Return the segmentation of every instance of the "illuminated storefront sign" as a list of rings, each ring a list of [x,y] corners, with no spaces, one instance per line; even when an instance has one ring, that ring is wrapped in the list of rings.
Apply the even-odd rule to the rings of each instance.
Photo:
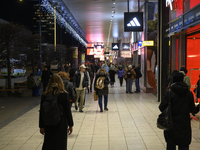
[[[131,51],[121,51],[121,57],[127,58],[131,58]]]
[[[166,0],[166,7],[170,6],[170,9],[173,10],[172,4],[173,2],[173,0]]]
[[[119,43],[112,43],[112,50],[119,50]]]
[[[122,50],[130,50],[130,43],[122,43]]]
[[[134,31],[143,31],[143,12],[125,12],[124,15],[124,30],[125,32]]]
[[[99,57],[104,56],[104,45],[103,44],[101,45],[94,45],[94,58],[101,58]]]
[[[138,41],[138,47],[149,46],[154,46],[154,41]]]
[[[87,55],[94,55],[94,49],[92,48],[87,48]]]

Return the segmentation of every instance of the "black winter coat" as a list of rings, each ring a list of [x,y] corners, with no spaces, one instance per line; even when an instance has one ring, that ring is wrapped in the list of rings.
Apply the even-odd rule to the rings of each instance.
[[[198,112],[198,108],[196,106],[195,108],[194,99],[192,92],[188,90],[188,86],[183,82],[176,82],[178,83],[173,83],[170,87],[171,90],[168,89],[165,94],[159,107],[159,108],[161,112],[168,106],[168,102],[170,98],[171,104],[172,116],[173,124],[174,128],[168,131],[164,131],[164,136],[167,143],[184,146],[187,145],[189,145],[191,142],[191,130],[190,113],[196,113]]]
[[[44,71],[46,70],[43,70],[41,79],[41,83],[42,81],[44,85],[48,85],[49,80],[50,78],[53,74],[50,70]]]
[[[110,82],[115,82],[115,77],[116,71],[112,70],[109,70],[110,80]]]
[[[67,93],[62,93],[58,95],[57,99],[59,103],[59,104],[63,106],[63,114],[61,119],[58,125],[54,126],[46,126],[43,122],[42,113],[40,113],[39,118],[39,126],[40,128],[44,128],[45,132],[44,141],[42,150],[66,150],[67,148],[67,130],[68,126],[71,127],[73,126],[73,120],[70,105]],[[45,100],[45,96],[43,95],[42,95],[40,107],[40,111],[42,105]]]
[[[75,88],[78,88],[80,84],[81,76],[80,71],[77,71],[74,76],[73,84]],[[88,76],[86,72],[84,72],[84,76],[83,80],[82,85],[83,88],[88,86],[88,81],[89,83],[88,78]]]
[[[110,82],[109,79],[108,73],[105,71],[100,71],[98,72],[97,72],[94,84],[94,90],[96,91],[96,95],[108,95],[109,91],[108,86]],[[95,87],[96,83],[96,82],[99,77],[105,77],[104,84],[105,87],[102,89],[98,89]]]
[[[74,88],[73,83],[72,83],[65,78],[62,78],[65,89],[68,93],[69,97],[69,100],[74,100],[74,98],[78,98],[77,97],[76,93],[74,93]],[[74,94],[76,95],[73,95]]]

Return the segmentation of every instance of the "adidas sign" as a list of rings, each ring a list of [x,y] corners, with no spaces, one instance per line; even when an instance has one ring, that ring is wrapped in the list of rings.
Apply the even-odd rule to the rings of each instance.
[[[116,45],[112,48],[115,49],[119,49],[117,45]]]
[[[134,16],[133,20],[129,21],[131,22],[126,25],[129,27],[140,27],[141,26],[137,18],[135,17]]]

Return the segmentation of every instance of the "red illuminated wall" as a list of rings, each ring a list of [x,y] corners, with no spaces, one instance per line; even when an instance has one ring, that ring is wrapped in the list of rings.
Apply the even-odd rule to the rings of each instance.
[[[200,1],[198,0],[190,0],[190,9],[194,7],[199,4],[200,4]]]
[[[196,68],[200,68],[200,43],[199,45],[200,41],[200,33],[198,34],[197,34],[187,37],[187,65],[186,67],[188,71],[188,76],[190,75],[189,72],[190,74],[190,69]],[[195,71],[191,71],[191,85],[196,85],[197,82],[199,78],[200,72],[200,70],[193,70]],[[192,92],[194,88],[192,88],[191,90]],[[192,38],[196,37],[195,38],[195,39]]]

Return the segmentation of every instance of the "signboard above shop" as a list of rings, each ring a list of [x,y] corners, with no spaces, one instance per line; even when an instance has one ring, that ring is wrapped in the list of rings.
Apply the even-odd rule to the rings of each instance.
[[[119,43],[112,43],[112,50],[119,50],[120,48]]]
[[[143,31],[143,12],[125,12],[124,15],[124,31],[127,32],[134,31],[132,32]]]
[[[154,46],[154,41],[138,41],[138,47],[150,46]]]
[[[171,22],[166,26],[165,27],[165,34],[166,36],[170,34],[172,34],[176,32],[180,32],[183,29],[185,29],[191,26],[191,25],[200,24],[198,23],[200,20],[200,5],[199,5],[195,7],[190,11],[180,16],[173,21]]]
[[[130,43],[122,43],[122,50],[130,50]]]

